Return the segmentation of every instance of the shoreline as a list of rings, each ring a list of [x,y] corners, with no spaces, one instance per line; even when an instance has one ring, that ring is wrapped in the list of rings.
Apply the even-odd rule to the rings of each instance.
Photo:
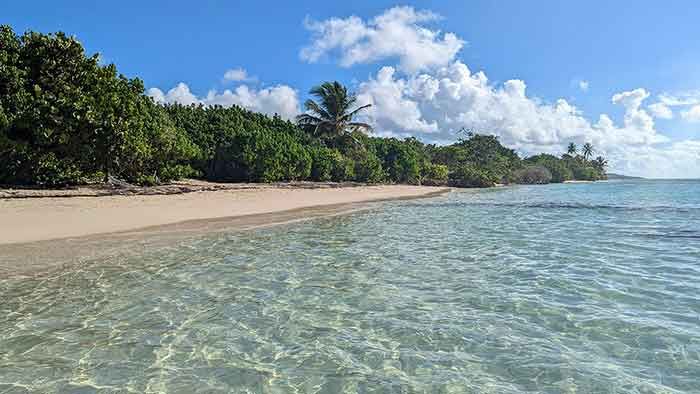
[[[450,188],[422,186],[391,185],[387,186],[363,186],[312,189],[266,187],[262,189],[251,189],[196,192],[174,195],[122,196],[57,198],[0,199],[0,277],[39,274],[70,263],[94,258],[169,245],[190,238],[208,234],[249,230],[351,213],[370,208],[381,202],[435,197],[450,192]]]

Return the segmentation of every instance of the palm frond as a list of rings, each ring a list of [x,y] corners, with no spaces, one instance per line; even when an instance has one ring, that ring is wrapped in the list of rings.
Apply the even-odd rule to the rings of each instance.
[[[323,119],[320,118],[307,113],[303,113],[303,114],[298,115],[296,119],[297,120],[297,124],[302,125],[306,125],[315,124],[323,122]]]
[[[312,112],[315,113],[319,117],[325,119],[330,119],[332,118],[328,112],[320,106],[314,101],[310,99],[306,101],[304,105],[307,110]]]
[[[358,131],[362,129],[367,130],[365,131],[370,132],[374,129],[373,128],[372,126],[366,123],[360,122],[351,122],[347,124],[348,128],[354,129],[352,130],[354,131]]]
[[[372,104],[367,104],[362,106],[361,106],[358,108],[345,115],[345,117],[347,120],[351,120],[356,114],[363,110],[372,106]]]

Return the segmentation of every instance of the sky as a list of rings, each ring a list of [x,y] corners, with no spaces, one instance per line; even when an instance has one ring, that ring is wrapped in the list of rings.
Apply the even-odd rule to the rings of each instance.
[[[592,142],[598,154],[606,156],[613,172],[650,177],[700,178],[700,10],[700,2],[690,0],[621,2],[592,0],[583,2],[502,0],[497,2],[460,0],[397,2],[371,0],[346,2],[312,1],[138,1],[105,2],[83,1],[37,1],[4,3],[0,12],[0,21],[21,33],[29,29],[44,32],[62,31],[76,36],[90,53],[100,52],[103,63],[115,63],[122,74],[143,79],[150,95],[157,101],[233,105],[293,119],[302,109],[310,88],[326,80],[339,80],[358,94],[358,104],[373,104],[362,120],[373,123],[377,136],[415,137],[425,142],[444,144],[456,141],[462,128],[498,135],[503,143],[526,155],[541,152],[561,154],[569,142]]]

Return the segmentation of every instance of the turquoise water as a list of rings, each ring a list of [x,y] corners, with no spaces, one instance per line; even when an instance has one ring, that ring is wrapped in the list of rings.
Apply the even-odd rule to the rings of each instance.
[[[94,392],[249,393],[700,393],[700,181],[634,181],[467,190],[432,199],[386,203],[373,210],[249,232],[207,235],[138,255],[84,262],[40,278],[0,279],[0,393],[90,393]]]

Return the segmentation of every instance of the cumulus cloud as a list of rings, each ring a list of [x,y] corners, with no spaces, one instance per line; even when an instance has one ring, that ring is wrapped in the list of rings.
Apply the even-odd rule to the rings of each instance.
[[[431,133],[430,137],[442,140],[454,139],[454,132],[462,128],[470,128],[499,135],[505,143],[527,152],[543,149],[549,151],[560,148],[562,144],[570,140],[578,142],[590,141],[600,145],[613,143],[646,144],[663,142],[667,139],[655,131],[653,119],[641,106],[649,94],[643,88],[616,94],[611,101],[626,108],[623,124],[617,127],[608,115],[602,115],[595,124],[590,123],[575,106],[563,99],[550,104],[528,96],[526,83],[521,80],[510,80],[498,86],[490,84],[485,72],[473,72],[462,62],[456,61],[431,73],[426,73],[410,76],[400,76],[393,67],[384,67],[373,77],[359,86],[358,95],[360,102],[374,104],[365,116],[377,125],[377,130],[397,135],[412,135],[418,133]]]
[[[195,104],[212,105],[221,105],[225,107],[237,105],[250,110],[271,115],[277,114],[285,119],[292,119],[299,114],[299,99],[296,91],[288,86],[282,85],[256,90],[244,85],[239,86],[234,90],[227,89],[222,92],[211,90],[203,97],[198,97],[194,95],[186,84],[181,82],[166,93],[157,88],[149,88],[146,94],[159,103],[177,103],[185,105]]]
[[[568,142],[592,142],[599,153],[608,157],[613,170],[635,175],[677,177],[699,176],[700,141],[670,142],[668,138],[656,130],[653,118],[643,107],[650,94],[643,88],[616,93],[610,101],[624,109],[624,116],[619,124],[606,114],[601,114],[595,122],[589,121],[580,110],[563,98],[550,103],[528,96],[526,83],[521,80],[510,80],[500,84],[492,84],[484,72],[473,72],[462,62],[456,61],[431,73],[402,75],[393,67],[385,66],[358,87],[358,104],[374,104],[364,115],[364,120],[374,124],[378,135],[400,137],[417,136],[430,142],[449,143],[456,139],[458,130],[465,128],[498,135],[504,143],[526,155],[541,152],[560,154]]]
[[[178,103],[184,105],[199,104],[201,101],[193,94],[191,92],[188,86],[184,83],[180,82],[166,93],[157,88],[151,88],[147,90],[147,95],[153,98],[157,102],[162,104],[169,103]]]
[[[662,102],[658,102],[648,106],[649,110],[654,117],[662,119],[673,119],[673,113],[671,109],[667,105]]]
[[[693,105],[700,104],[700,91],[692,91],[688,92],[684,92],[677,94],[673,95],[668,93],[661,94],[658,98],[660,102],[670,107],[681,106],[688,106]]]
[[[700,122],[700,105],[695,105],[685,111],[681,112],[681,117],[686,120],[690,122]]]
[[[690,122],[700,122],[700,91],[690,91],[674,94],[665,93],[658,96],[658,101],[648,107],[653,115],[658,118],[669,119],[673,118],[673,108],[677,108],[681,119]]]
[[[425,23],[439,20],[440,16],[432,12],[416,10],[412,7],[394,7],[367,21],[355,16],[344,18],[332,18],[322,21],[306,20],[305,27],[313,33],[312,43],[301,50],[300,55],[303,60],[314,63],[327,54],[338,54],[340,64],[345,67],[363,63],[368,63],[389,58],[397,58],[400,71],[411,73],[449,64],[464,45],[464,41],[452,33],[444,33],[424,27]]]
[[[227,81],[240,82],[251,81],[255,79],[255,78],[249,76],[246,70],[242,68],[231,69],[227,70],[224,74],[224,80]]]
[[[625,174],[655,178],[700,178],[700,140],[685,140],[658,146],[653,145],[627,146],[612,150],[609,154],[609,159],[615,163],[614,170]]]

